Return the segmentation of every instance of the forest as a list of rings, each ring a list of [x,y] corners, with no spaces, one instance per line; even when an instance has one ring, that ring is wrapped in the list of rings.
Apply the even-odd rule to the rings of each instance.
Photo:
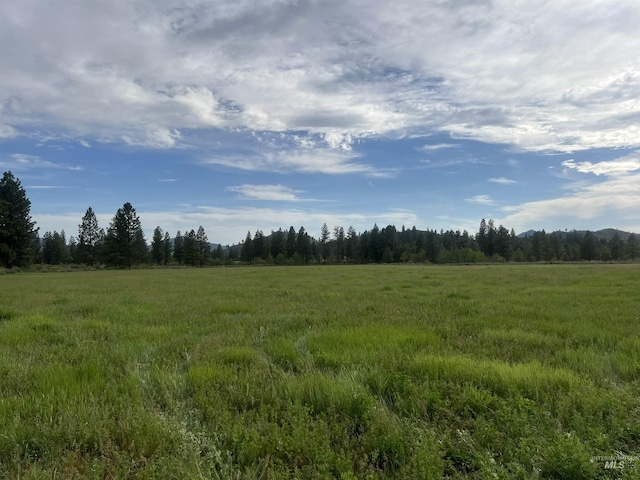
[[[519,235],[502,225],[496,226],[493,220],[481,219],[477,232],[409,228],[390,225],[381,228],[376,224],[369,230],[358,232],[352,227],[321,225],[319,238],[312,237],[304,226],[279,228],[267,234],[260,230],[247,232],[246,238],[233,245],[211,244],[203,226],[182,232],[177,231],[174,236],[156,225],[150,244],[144,236],[141,220],[134,207],[128,201],[116,213],[106,229],[98,224],[95,212],[90,206],[80,220],[76,235],[69,235],[63,230],[40,233],[30,216],[30,202],[19,180],[10,172],[5,172],[0,183],[0,264],[7,268],[28,266],[34,264],[62,265],[69,264],[130,268],[137,265],[196,266],[243,264],[265,264],[288,265],[357,263],[429,263],[434,264],[522,262],[635,261],[640,253],[637,234],[610,229],[598,231],[530,231]]]

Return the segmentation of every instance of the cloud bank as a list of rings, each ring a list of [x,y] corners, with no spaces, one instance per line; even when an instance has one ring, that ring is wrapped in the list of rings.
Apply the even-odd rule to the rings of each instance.
[[[574,2],[570,0],[529,2],[490,0],[477,2],[429,0],[369,1],[262,0],[258,1],[138,0],[130,2],[87,2],[80,0],[5,1],[0,7],[0,42],[6,46],[0,59],[0,140],[21,135],[70,136],[82,141],[119,142],[141,147],[172,148],[188,145],[194,132],[236,129],[321,135],[326,148],[348,151],[354,140],[373,136],[448,133],[454,136],[507,144],[523,150],[573,151],[601,147],[639,146],[640,140],[640,36],[640,6],[636,0]]]

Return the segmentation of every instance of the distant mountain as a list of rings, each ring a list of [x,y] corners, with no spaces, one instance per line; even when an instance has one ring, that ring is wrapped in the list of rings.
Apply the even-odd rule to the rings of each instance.
[[[533,235],[536,231],[534,230],[529,230],[525,232],[523,232],[517,235],[518,238],[526,238]]]
[[[625,241],[633,233],[611,228],[607,228],[593,232],[596,237],[610,241],[617,232],[617,234],[621,240]]]
[[[609,241],[613,238],[616,233],[622,241],[626,241],[627,239],[632,233],[612,228],[607,228],[592,232],[598,239],[602,239]],[[563,231],[559,230],[551,233],[564,239],[569,235],[577,234],[581,238],[588,230],[577,230]],[[537,231],[533,230],[528,230],[517,235],[518,238],[526,238],[531,236]]]
[[[211,242],[209,243],[210,247],[211,251],[217,250],[216,249],[218,245],[217,243],[211,243]],[[175,238],[170,238],[170,243],[173,248],[175,244]],[[226,246],[222,246],[222,249],[225,250],[228,248]]]

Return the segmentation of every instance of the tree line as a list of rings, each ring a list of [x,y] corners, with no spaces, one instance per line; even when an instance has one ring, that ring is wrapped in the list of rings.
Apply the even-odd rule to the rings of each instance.
[[[477,232],[472,236],[468,231],[452,230],[418,230],[414,227],[397,229],[393,224],[380,228],[375,224],[371,230],[358,233],[350,226],[345,233],[344,227],[336,226],[330,231],[326,223],[322,227],[319,239],[310,238],[302,226],[298,232],[291,226],[287,232],[281,229],[266,236],[259,229],[252,237],[250,231],[242,244],[231,247],[229,255],[233,258],[249,263],[301,264],[310,263],[424,263],[442,264],[459,263],[508,262],[627,261],[635,261],[640,254],[640,245],[637,235],[630,234],[624,238],[616,231],[609,239],[597,236],[592,231],[580,232],[576,231],[547,233],[543,230],[520,236],[502,226],[495,227],[493,220],[487,221],[483,219]]]
[[[27,266],[34,263],[49,264],[82,264],[90,266],[130,267],[145,264],[199,266],[242,263],[253,264],[410,263],[431,263],[435,264],[498,262],[629,261],[635,261],[640,254],[640,246],[636,234],[628,234],[625,239],[616,230],[610,238],[599,237],[591,231],[552,232],[536,231],[520,237],[500,224],[497,228],[492,220],[482,220],[476,234],[457,230],[420,230],[390,225],[380,228],[376,225],[370,230],[359,233],[352,227],[335,226],[331,229],[323,223],[318,239],[308,234],[305,227],[282,229],[265,234],[259,229],[253,234],[249,231],[243,241],[223,248],[220,244],[212,249],[203,226],[182,233],[178,230],[173,238],[158,225],[154,230],[150,245],[146,242],[140,219],[132,205],[128,202],[118,209],[106,230],[100,227],[93,209],[89,207],[78,225],[77,236],[67,236],[64,231],[45,232],[42,238],[30,216],[30,202],[19,180],[6,171],[0,181],[0,264],[7,268]]]

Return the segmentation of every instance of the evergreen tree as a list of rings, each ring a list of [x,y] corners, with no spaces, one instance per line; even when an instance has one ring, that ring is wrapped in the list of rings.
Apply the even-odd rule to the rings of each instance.
[[[336,257],[338,262],[343,262],[345,255],[345,232],[343,226],[335,226],[334,229],[334,237],[336,245]]]
[[[161,265],[162,262],[165,256],[164,238],[162,229],[158,225],[154,230],[153,234],[152,243],[152,248],[151,253],[152,259],[157,265]]]
[[[365,250],[368,261],[378,262],[381,261],[383,250],[384,252],[384,247],[382,244],[382,238],[380,234],[380,230],[376,223],[375,223],[370,233],[370,236],[368,244],[369,248]]]
[[[178,263],[180,265],[182,265],[184,261],[184,239],[179,230],[178,230],[175,237],[174,242],[174,250],[173,254],[174,258]]]
[[[329,241],[330,236],[330,232],[328,227],[326,223],[322,223],[320,240],[321,246],[321,259],[323,263],[328,255],[328,249],[327,251],[328,246],[327,242]]]
[[[164,264],[167,265],[171,261],[172,253],[172,247],[170,235],[167,231],[165,234],[163,244],[163,253],[164,253],[163,257]]]
[[[347,231],[347,235],[345,245],[345,255],[346,259],[351,261],[355,260],[357,254],[358,242],[358,236],[353,226],[349,226]]]
[[[638,244],[637,237],[635,234],[631,234],[627,239],[626,248],[627,250],[627,254],[631,259],[634,263],[636,258],[640,252],[640,247]]]
[[[267,255],[266,242],[263,232],[258,229],[254,235],[253,242],[253,259],[266,259]]]
[[[116,213],[110,225],[107,233],[106,242],[109,263],[116,265],[125,266],[129,268],[134,265],[145,261],[148,253],[147,247],[140,221],[133,206],[128,201]]]
[[[253,243],[250,230],[247,235],[243,244],[242,247],[240,259],[244,262],[249,263],[254,259],[254,255]]]
[[[0,181],[0,264],[8,268],[25,266],[33,262],[35,251],[35,244],[37,236],[37,230],[30,216],[31,203],[27,197],[25,191],[22,187],[19,179],[15,178],[11,172],[6,171]]]
[[[424,252],[427,260],[432,263],[437,263],[442,247],[436,231],[428,231],[424,235],[420,235],[420,238],[424,238]]]
[[[311,240],[304,227],[302,225],[296,237],[296,252],[299,256],[302,263],[307,263],[312,253]]]
[[[494,224],[494,220],[490,219],[487,224],[486,247],[485,255],[489,258],[492,257],[495,252],[497,232]]]
[[[511,236],[508,231],[504,226],[500,225],[495,235],[494,244],[494,252],[506,260],[509,261],[511,257],[512,247]]]
[[[581,243],[580,250],[581,259],[585,260],[590,261],[596,258],[597,246],[597,239],[591,231],[587,231],[584,236]]]
[[[543,229],[542,231],[537,231],[530,237],[531,241],[531,254],[532,258],[530,260],[538,262],[544,259],[547,248],[547,237],[546,233]]]
[[[207,260],[211,252],[211,247],[204,229],[201,225],[200,225],[196,234],[196,239],[198,251],[198,259],[201,268]]]
[[[184,259],[184,263],[191,266],[196,266],[199,262],[199,249],[196,237],[196,232],[192,229],[183,237]]]
[[[612,260],[617,261],[621,260],[624,255],[624,242],[620,238],[617,232],[616,232],[610,241],[609,246]]]
[[[70,255],[67,243],[66,242],[64,231],[60,233],[55,231],[53,232],[46,232],[42,239],[42,253],[41,257],[43,263],[53,265],[58,265],[66,263],[70,260]]]
[[[393,258],[393,254],[390,247],[386,246],[384,250],[382,256],[382,262],[385,263],[392,263],[394,259]]]
[[[279,255],[285,253],[285,242],[286,238],[285,234],[280,227],[277,232],[272,232],[271,237],[270,250],[271,256],[275,259]]]
[[[98,222],[95,213],[90,206],[83,217],[79,226],[77,258],[79,262],[92,266],[98,260],[99,254],[99,248],[103,240],[104,233],[99,228]]]
[[[479,247],[480,251],[486,255],[487,249],[487,238],[488,228],[484,217],[481,221],[478,233],[476,235],[475,239]]]
[[[291,259],[296,251],[296,234],[295,230],[293,226],[291,226],[288,232],[286,239],[286,253],[287,259]]]

